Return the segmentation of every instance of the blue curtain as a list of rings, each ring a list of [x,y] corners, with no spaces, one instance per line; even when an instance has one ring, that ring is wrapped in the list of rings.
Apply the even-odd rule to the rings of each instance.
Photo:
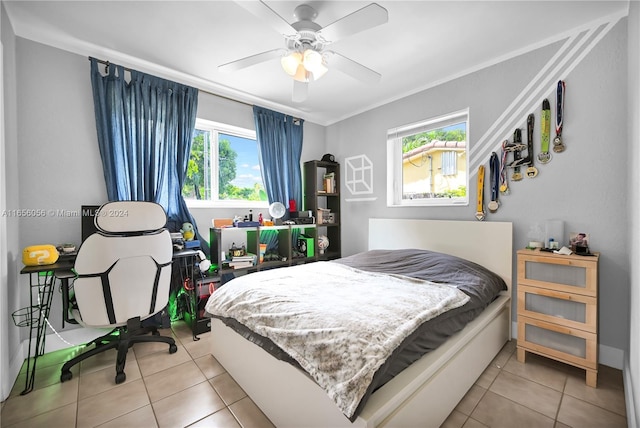
[[[181,192],[185,180],[196,116],[198,97],[197,89],[132,70],[127,83],[124,67],[112,64],[108,64],[108,72],[103,76],[99,70],[99,62],[91,57],[91,78],[99,146],[109,201],[139,200],[156,202],[163,206],[169,219],[168,228],[174,231],[179,230],[183,222],[195,223],[189,212]]]
[[[269,203],[280,202],[289,208],[289,200],[296,200],[296,210],[302,210],[302,183],[300,163],[303,139],[303,120],[294,118],[287,115],[260,107],[254,105],[253,109],[257,136],[258,151],[262,176],[268,197]]]

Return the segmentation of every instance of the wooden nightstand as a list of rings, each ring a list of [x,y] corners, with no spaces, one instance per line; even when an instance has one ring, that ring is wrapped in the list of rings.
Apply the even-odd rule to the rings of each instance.
[[[569,364],[586,370],[586,384],[593,387],[597,386],[598,357],[597,353],[598,339],[598,252],[592,256],[562,255],[536,250],[517,250],[518,272],[517,278],[518,296],[517,302],[518,318],[518,331],[517,354],[518,361],[525,362],[526,352],[531,352]]]

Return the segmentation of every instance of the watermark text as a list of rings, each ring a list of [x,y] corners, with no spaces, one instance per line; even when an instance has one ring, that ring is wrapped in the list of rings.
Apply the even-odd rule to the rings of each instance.
[[[27,208],[24,209],[7,209],[0,212],[0,217],[23,218],[41,218],[45,217],[66,218],[72,218],[88,216],[113,217],[127,217],[129,213],[127,209],[104,209],[100,210],[82,209],[76,210],[58,209]]]

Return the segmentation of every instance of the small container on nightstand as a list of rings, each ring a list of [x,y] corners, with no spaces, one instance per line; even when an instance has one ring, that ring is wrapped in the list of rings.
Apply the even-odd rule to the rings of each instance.
[[[525,361],[526,352],[531,352],[581,368],[586,371],[586,384],[593,387],[597,386],[598,357],[597,353],[598,341],[597,317],[598,309],[598,268],[599,254],[595,253],[589,256],[567,255],[525,249],[517,251],[518,319],[517,359],[521,362]]]

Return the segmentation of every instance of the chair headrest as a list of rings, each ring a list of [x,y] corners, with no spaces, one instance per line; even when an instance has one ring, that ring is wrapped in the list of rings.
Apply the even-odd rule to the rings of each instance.
[[[95,216],[95,224],[98,229],[106,233],[123,233],[128,232],[135,233],[155,231],[165,227],[167,220],[166,214],[162,206],[154,202],[136,201],[118,201],[106,203],[100,207]]]

